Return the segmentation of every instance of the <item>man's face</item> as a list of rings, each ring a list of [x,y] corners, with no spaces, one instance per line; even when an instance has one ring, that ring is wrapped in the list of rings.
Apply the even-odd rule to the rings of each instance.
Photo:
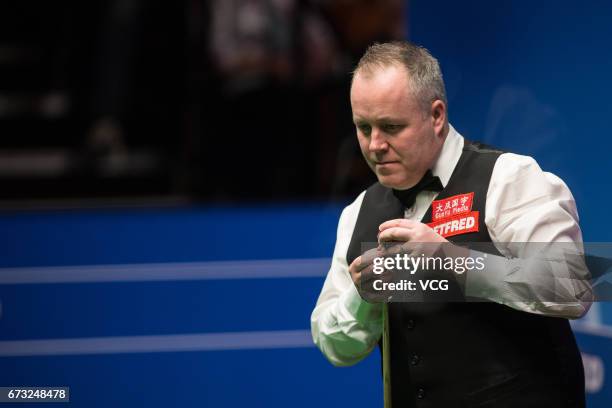
[[[445,138],[442,131],[446,112],[442,102],[438,101],[432,104],[432,110],[425,112],[411,92],[407,71],[401,66],[390,66],[383,68],[379,68],[372,72],[357,72],[351,90],[351,102],[354,121],[361,150],[368,164],[375,173],[380,183],[387,187],[398,189],[406,189],[415,185],[432,165],[440,152]]]

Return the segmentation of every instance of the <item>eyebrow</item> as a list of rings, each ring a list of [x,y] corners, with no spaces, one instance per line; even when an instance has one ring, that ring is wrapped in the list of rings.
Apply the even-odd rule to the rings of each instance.
[[[385,116],[383,117],[377,118],[372,122],[379,123],[390,123],[388,122],[396,123],[400,122],[403,123],[406,121],[402,119]],[[371,122],[371,121],[365,118],[361,117],[355,117],[354,115],[353,119],[353,123],[356,123]]]

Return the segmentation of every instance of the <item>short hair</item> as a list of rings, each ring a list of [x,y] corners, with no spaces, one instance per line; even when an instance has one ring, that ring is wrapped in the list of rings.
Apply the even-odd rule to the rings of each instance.
[[[407,41],[395,41],[386,43],[375,43],[369,47],[359,61],[353,73],[353,79],[358,72],[372,73],[377,69],[384,68],[394,65],[402,66],[408,71],[410,85],[415,96],[424,110],[428,110],[432,102],[438,99],[443,101],[447,105],[446,92],[441,70],[438,62],[425,47],[418,46]]]

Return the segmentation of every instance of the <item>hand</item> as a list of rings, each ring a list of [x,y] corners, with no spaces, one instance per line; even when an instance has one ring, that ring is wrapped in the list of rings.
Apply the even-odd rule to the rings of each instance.
[[[394,219],[386,222],[380,225],[378,239],[381,247],[386,248],[382,250],[382,256],[392,256],[398,253],[406,253],[412,256],[421,256],[439,258],[466,258],[470,256],[470,249],[455,245],[451,243],[428,226],[422,223],[406,219]],[[441,270],[428,270],[430,276],[439,276],[438,278],[450,279],[450,277],[457,279],[457,273],[449,274]],[[462,299],[461,294],[456,292],[451,295],[457,297],[457,299]],[[396,279],[402,279],[401,274],[396,274]]]
[[[375,248],[366,252],[361,256],[354,260],[349,267],[351,278],[357,289],[361,297],[365,300],[371,303],[376,303],[385,302],[389,300],[384,291],[378,291],[373,288],[374,281],[381,280],[384,282],[390,282],[392,278],[391,271],[386,270],[381,274],[374,274],[373,267],[374,258],[382,256],[381,248]]]
[[[420,222],[406,219],[395,219],[383,223],[379,227],[379,231],[378,240],[381,245],[385,246],[386,243],[401,243],[400,248],[395,249],[393,252],[400,251],[418,255],[433,256],[438,250],[441,245],[449,241],[435,232],[428,226]]]

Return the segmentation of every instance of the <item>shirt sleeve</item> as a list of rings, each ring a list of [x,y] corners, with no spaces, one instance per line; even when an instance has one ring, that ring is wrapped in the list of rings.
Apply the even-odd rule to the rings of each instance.
[[[494,167],[487,195],[485,224],[496,248],[504,257],[488,256],[484,271],[471,271],[466,277],[466,295],[488,299],[522,311],[544,315],[568,318],[580,318],[587,312],[592,302],[592,292],[589,273],[582,256],[583,250],[582,238],[575,201],[567,185],[554,174],[543,172],[532,157],[506,153],[499,157]]]
[[[354,202],[343,210],[338,226],[336,243],[330,269],[325,280],[322,290],[311,316],[311,329],[314,342],[332,364],[338,366],[345,366],[357,363],[370,353],[378,341],[382,333],[382,305],[369,303],[362,299],[357,291],[349,274],[346,256],[359,211],[365,191]]]

